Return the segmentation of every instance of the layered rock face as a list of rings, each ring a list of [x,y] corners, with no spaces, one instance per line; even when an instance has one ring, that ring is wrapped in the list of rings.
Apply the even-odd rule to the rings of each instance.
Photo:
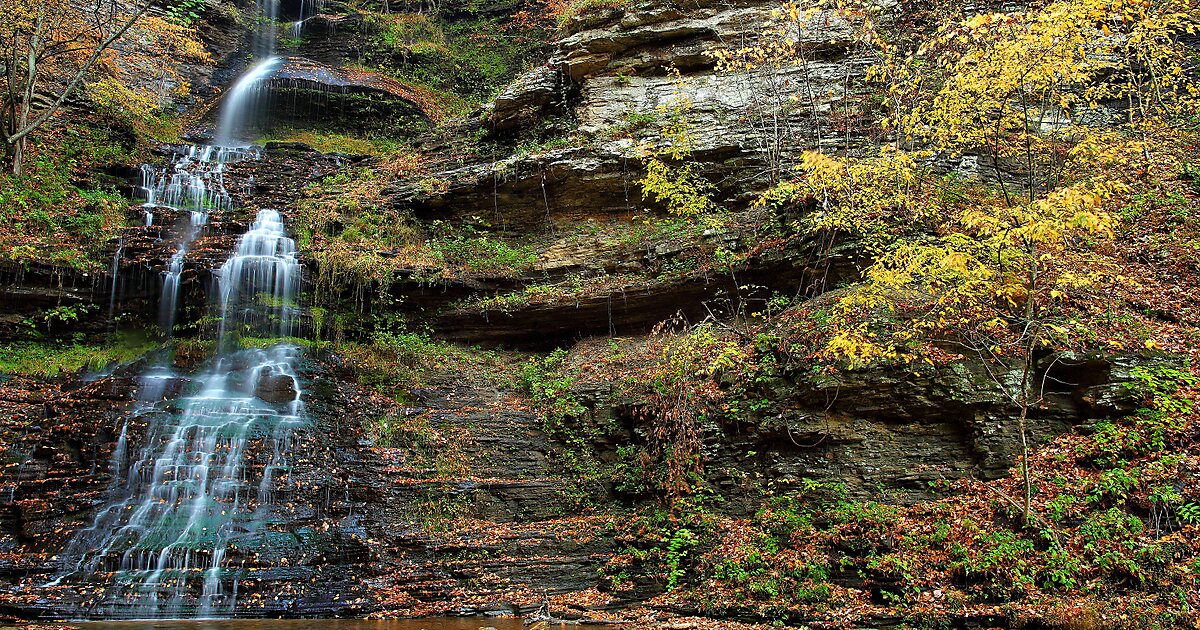
[[[299,432],[284,485],[277,490],[278,509],[262,547],[239,544],[230,557],[239,575],[237,616],[355,615],[382,609],[413,613],[529,612],[545,595],[591,588],[607,548],[597,531],[604,519],[574,519],[546,460],[547,447],[532,414],[506,410],[512,404],[501,396],[450,384],[417,392],[419,407],[402,408],[345,383],[336,363],[312,362],[304,370],[314,428]],[[115,448],[137,449],[148,427],[144,421],[131,426],[120,446],[117,437],[138,396],[135,365],[85,385],[58,386],[21,381],[6,383],[0,391],[11,448],[28,456],[5,469],[1,576],[7,584],[0,614],[30,617],[72,618],[119,604],[110,593],[51,583],[64,569],[64,559],[56,556],[107,500],[112,482],[110,461]],[[364,433],[381,415],[401,418],[425,428],[403,432],[387,447],[373,445],[374,434]],[[258,393],[267,403],[281,390],[273,383]]]
[[[396,208],[425,221],[448,221],[503,235],[537,236],[540,258],[532,271],[513,282],[491,283],[485,278],[473,290],[484,295],[572,277],[631,276],[617,284],[565,299],[516,309],[442,308],[436,320],[439,333],[456,340],[549,347],[591,334],[636,334],[680,310],[693,320],[708,315],[704,307],[729,298],[740,284],[757,286],[764,295],[773,291],[818,293],[857,273],[858,252],[850,245],[803,241],[761,253],[737,275],[686,270],[714,251],[753,252],[761,245],[762,234],[738,228],[739,218],[678,240],[665,235],[645,244],[627,244],[603,230],[632,231],[650,206],[641,194],[642,156],[665,145],[663,131],[682,119],[688,131],[688,159],[715,188],[717,201],[737,218],[773,179],[790,173],[802,150],[819,146],[854,151],[866,138],[863,131],[835,129],[833,112],[855,106],[865,95],[846,90],[864,72],[868,61],[855,54],[848,25],[831,14],[817,13],[798,38],[815,53],[811,64],[773,72],[717,70],[714,50],[751,44],[772,24],[771,3],[702,4],[683,6],[648,4],[601,10],[569,21],[549,62],[524,74],[480,112],[421,141],[420,150],[430,158],[419,176],[397,181],[386,190]]]
[[[692,131],[691,158],[700,164],[734,206],[767,183],[769,174],[794,163],[800,149],[858,147],[862,132],[836,133],[829,113],[862,95],[844,90],[848,82],[863,75],[869,60],[853,55],[848,25],[830,13],[815,15],[797,41],[819,54],[805,69],[785,68],[779,72],[717,71],[713,51],[752,44],[772,24],[771,3],[701,4],[684,8],[651,4],[603,11],[571,20],[550,62],[521,76],[469,125],[479,125],[487,135],[501,140],[529,133],[557,117],[578,146],[509,156],[501,152],[429,175],[448,183],[433,194],[408,185],[397,188],[397,201],[421,215],[460,218],[489,211],[495,224],[526,230],[588,218],[634,212],[642,206],[640,194],[633,192],[640,141],[661,145],[661,131],[677,107]],[[453,141],[444,146],[431,142],[427,150],[452,149]],[[811,143],[796,144],[795,138],[811,138]],[[791,105],[803,98],[806,108]]]
[[[642,5],[581,16],[569,22],[550,62],[523,75],[485,109],[420,139],[422,172],[389,183],[386,201],[419,221],[468,225],[507,239],[533,238],[538,260],[518,277],[480,275],[430,283],[422,268],[367,290],[405,298],[395,309],[448,341],[541,351],[595,336],[638,339],[664,318],[680,315],[690,322],[729,312],[728,303],[777,291],[812,297],[858,276],[862,254],[850,243],[797,242],[759,252],[761,235],[734,227],[703,228],[648,244],[614,237],[607,228],[635,226],[648,210],[639,188],[642,149],[657,144],[672,109],[685,102],[696,142],[690,153],[732,213],[746,212],[753,195],[798,158],[781,136],[812,138],[806,147],[857,148],[864,138],[835,128],[833,113],[860,96],[845,89],[868,62],[854,55],[847,24],[821,14],[798,36],[817,52],[809,67],[771,75],[717,72],[710,50],[753,41],[770,22],[773,3],[699,3],[680,6]],[[299,374],[315,427],[301,434],[282,513],[269,531],[280,540],[272,556],[242,549],[241,616],[529,612],[549,596],[588,593],[606,584],[596,572],[616,550],[608,524],[637,502],[611,486],[589,489],[604,502],[583,518],[556,456],[562,452],[511,382],[488,382],[449,364],[401,405],[357,384],[344,360],[314,350]],[[967,361],[919,374],[883,370],[814,377],[798,368],[764,386],[767,403],[754,427],[707,419],[701,442],[706,475],[729,514],[752,514],[754,479],[768,478],[782,492],[811,478],[843,480],[853,495],[914,502],[936,495],[935,482],[971,475],[994,478],[1010,467],[1019,444],[1009,399],[982,365]],[[0,490],[0,575],[5,593],[0,614],[70,616],[81,596],[43,587],[61,568],[53,558],[104,502],[122,421],[136,400],[135,364],[93,380],[0,382],[4,437],[19,458],[5,464]],[[261,160],[231,166],[227,187],[244,208],[212,222],[185,257],[183,324],[202,322],[216,271],[257,208],[293,208],[307,185],[368,160],[317,153],[302,145],[274,144]],[[1132,409],[1132,356],[1057,356],[1039,365],[1039,376],[1055,384],[1029,424],[1037,439]],[[185,217],[163,214],[149,227],[129,229],[122,247],[119,305],[123,311],[153,313],[157,280],[172,252],[166,233]],[[620,427],[608,442],[593,445],[602,459],[615,460],[618,446],[645,442],[645,431],[608,382],[582,379],[568,392],[582,404],[572,422],[609,422]],[[4,296],[29,307],[67,301],[107,309],[109,278],[81,278],[62,283],[34,270],[4,283]],[[469,301],[551,282],[612,275],[595,290],[498,309]],[[306,53],[331,65],[346,61],[336,42],[354,26],[326,14],[306,21]],[[737,273],[675,267],[697,252],[718,250],[756,253]],[[306,65],[289,80],[380,89],[374,81]],[[257,397],[273,405],[290,401],[299,390],[290,376],[267,373],[256,386]],[[5,308],[0,324],[15,326],[26,306]],[[623,596],[643,600],[664,586],[648,583]],[[525,137],[568,141],[519,151]],[[382,89],[410,106],[415,100],[388,83]],[[630,603],[607,595],[592,605],[612,608]],[[135,426],[127,439],[136,444],[147,427]],[[108,324],[100,317],[86,325],[99,330]]]

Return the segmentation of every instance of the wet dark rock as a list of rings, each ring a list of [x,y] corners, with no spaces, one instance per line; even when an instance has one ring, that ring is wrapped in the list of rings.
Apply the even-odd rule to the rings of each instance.
[[[0,264],[0,329],[0,341],[29,338],[31,326],[38,334],[55,335],[67,330],[94,334],[103,332],[107,327],[107,312],[111,281],[107,273],[80,271],[36,264]],[[77,317],[68,321],[45,319],[45,311],[58,307],[74,307]],[[148,297],[146,292],[131,289],[128,296],[130,300]]]
[[[299,394],[295,379],[291,375],[277,373],[268,367],[259,377],[255,389],[255,396],[269,403],[278,404],[290,402],[297,399]]]
[[[584,296],[568,296],[510,310],[490,310],[477,306],[444,311],[436,320],[438,336],[467,343],[502,344],[521,348],[548,349],[594,335],[624,336],[644,333],[660,322],[677,315],[691,321],[700,321],[711,311],[721,311],[735,298],[737,284],[757,283],[765,291],[815,282],[822,271],[803,264],[798,252],[795,258],[790,257],[753,267],[735,276],[738,282],[729,276],[695,275],[658,283],[627,286]],[[758,294],[746,291],[741,297],[749,299]]]

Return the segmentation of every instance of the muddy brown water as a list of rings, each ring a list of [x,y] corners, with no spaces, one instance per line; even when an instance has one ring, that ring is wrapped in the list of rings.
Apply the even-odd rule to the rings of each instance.
[[[71,623],[85,630],[477,630],[484,629],[507,630],[522,630],[527,627],[520,618],[470,617],[445,617],[440,618],[379,620],[349,619],[233,620],[168,620],[89,622]],[[614,627],[603,625],[552,625],[548,628],[581,628],[606,630]]]

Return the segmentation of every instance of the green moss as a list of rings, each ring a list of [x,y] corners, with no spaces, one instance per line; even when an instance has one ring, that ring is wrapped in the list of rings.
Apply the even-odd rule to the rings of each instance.
[[[470,273],[509,277],[515,277],[532,268],[538,257],[537,252],[529,245],[513,244],[506,241],[468,231],[464,233],[445,236],[429,241],[432,256],[444,264],[458,268]]]
[[[360,384],[402,402],[407,402],[411,388],[424,386],[441,373],[452,373],[497,386],[512,386],[512,378],[504,358],[498,353],[432,339],[427,334],[402,330],[398,324],[385,325],[377,323],[375,332],[366,341],[345,341],[331,345],[329,349],[340,356]]]
[[[565,3],[555,16],[557,23],[561,26],[565,26],[574,18],[608,9],[618,9],[633,5],[633,0],[574,0]]]
[[[0,374],[29,376],[52,377],[64,373],[75,373],[85,369],[96,370],[115,363],[125,363],[138,359],[159,345],[142,333],[120,332],[109,338],[105,343],[93,345],[78,342],[66,343],[59,341],[24,341],[0,345]]]
[[[133,148],[115,138],[111,130],[82,124],[71,124],[51,130],[33,146],[25,172],[20,176],[0,175],[0,221],[10,228],[0,235],[0,259],[22,264],[41,263],[84,269],[99,268],[105,255],[105,245],[126,223],[124,211],[130,204],[116,190],[121,181],[97,175],[100,168],[113,164],[130,162],[133,158]]]
[[[373,135],[360,136],[329,130],[286,128],[273,129],[261,142],[298,142],[303,143],[322,153],[340,153],[357,155],[383,156],[392,154],[400,150],[402,145],[399,141],[385,136]]]
[[[371,30],[369,49],[364,61],[369,68],[389,74],[414,85],[423,86],[440,95],[453,114],[460,114],[492,98],[521,72],[543,59],[548,50],[548,38],[545,33],[519,25],[512,20],[511,7],[488,6],[484,3],[474,3],[452,17],[444,17],[421,14],[366,14],[366,21]]]
[[[314,349],[328,346],[328,342],[320,340],[295,337],[270,337],[268,338],[243,336],[238,339],[240,347],[247,348],[267,348],[283,344],[295,345],[300,347]]]

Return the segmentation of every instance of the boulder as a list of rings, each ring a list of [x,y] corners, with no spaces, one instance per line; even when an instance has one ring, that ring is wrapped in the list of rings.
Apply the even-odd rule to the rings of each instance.
[[[299,391],[294,376],[281,373],[269,367],[260,372],[255,388],[255,396],[264,401],[273,404],[282,404],[296,400],[299,396]]]

